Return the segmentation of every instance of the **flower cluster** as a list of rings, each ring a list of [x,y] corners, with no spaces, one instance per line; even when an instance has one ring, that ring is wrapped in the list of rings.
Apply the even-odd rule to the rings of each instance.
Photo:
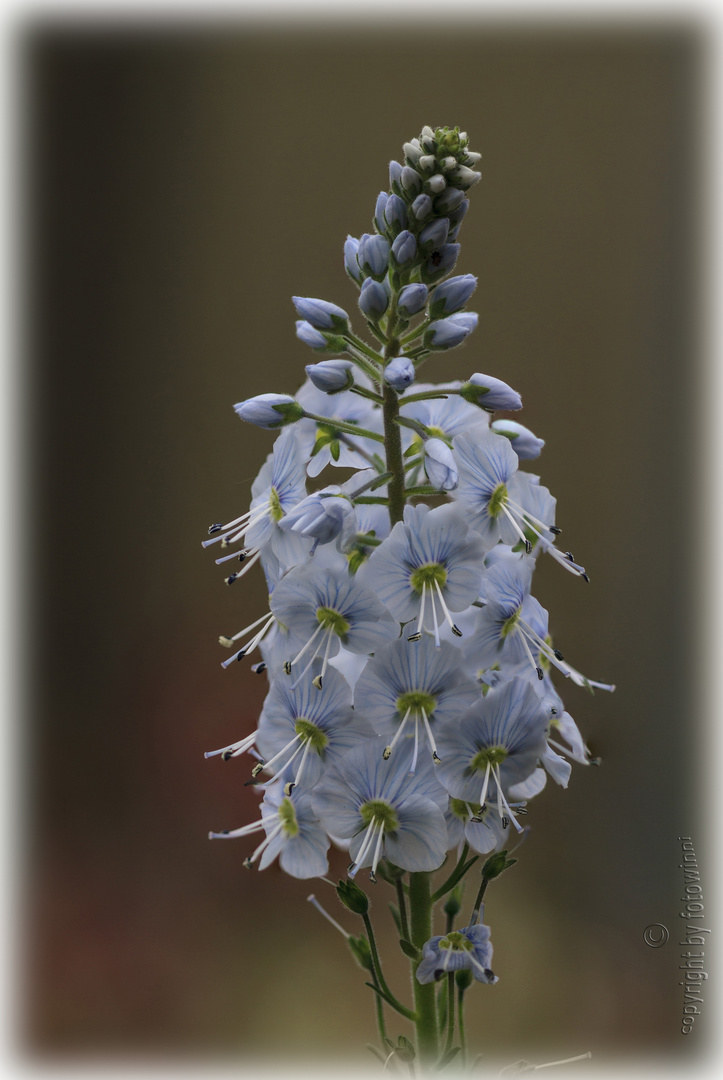
[[[204,544],[224,550],[217,563],[239,562],[226,581],[231,586],[258,562],[268,584],[269,610],[220,643],[233,651],[224,668],[259,650],[254,670],[267,673],[269,690],[256,730],[208,756],[253,755],[253,778],[262,798],[258,821],[212,837],[262,837],[244,861],[263,869],[278,856],[283,870],[299,879],[326,875],[330,844],[348,850],[350,881],[364,868],[393,882],[435,871],[454,850],[460,882],[470,856],[505,852],[547,777],[566,787],[573,763],[591,764],[589,752],[553,681],[554,670],[580,687],[611,689],[577,671],[552,642],[547,613],[530,591],[537,559],[544,555],[587,582],[586,569],[558,547],[555,500],[536,475],[521,468],[540,455],[544,442],[504,414],[522,409],[520,394],[497,377],[479,373],[438,385],[415,382],[426,357],[461,345],[476,327],[478,316],[466,309],[478,282],[470,273],[451,277],[459,258],[458,237],[481,156],[468,150],[465,132],[425,127],[389,168],[389,187],[376,201],[371,232],[345,240],[343,256],[345,271],[358,290],[358,309],[375,345],[356,335],[346,310],[322,299],[295,297],[297,337],[327,358],[306,366],[306,381],[294,395],[269,392],[234,406],[241,419],[280,432],[253,486],[249,510],[225,524],[212,524]],[[473,921],[467,928],[409,944],[420,988],[449,973],[468,971],[477,982],[493,983],[489,929]],[[372,963],[376,989],[385,993]]]

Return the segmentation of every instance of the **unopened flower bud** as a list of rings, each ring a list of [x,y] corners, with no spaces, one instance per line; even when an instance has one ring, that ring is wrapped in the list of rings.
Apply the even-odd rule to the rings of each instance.
[[[321,330],[335,330],[343,332],[348,331],[348,314],[338,306],[325,300],[313,298],[291,297],[299,315],[314,327]]]
[[[389,301],[389,296],[383,284],[373,278],[369,277],[363,283],[358,301],[360,309],[365,316],[373,321],[378,321],[383,315],[387,309]]]
[[[448,187],[435,199],[434,208],[436,213],[441,214],[447,214],[458,208],[465,199],[464,192],[455,187]]]
[[[389,198],[386,204],[384,214],[384,221],[386,227],[393,237],[397,235],[407,226],[407,215],[406,206],[403,199],[393,193]]]
[[[368,897],[353,880],[348,879],[346,880],[341,880],[336,888],[337,893],[342,903],[350,910],[356,914],[362,915],[367,913],[369,906]]]
[[[390,187],[395,193],[400,194],[402,190],[401,183],[402,165],[396,161],[391,161],[389,165],[389,173]]]
[[[422,280],[429,284],[441,279],[454,268],[458,257],[460,248],[459,244],[447,243],[431,252],[426,262],[421,269]]]
[[[425,348],[433,350],[446,350],[457,346],[476,328],[478,317],[476,313],[459,313],[434,322],[425,333],[424,338]]]
[[[360,267],[365,275],[373,277],[378,280],[382,280],[386,275],[388,269],[389,253],[389,242],[382,236],[375,236],[365,233],[360,240],[357,258]]]
[[[346,342],[344,338],[327,332],[323,333],[316,329],[308,322],[304,320],[296,320],[296,334],[298,338],[310,347],[318,351],[333,352],[337,353],[343,351],[346,347]]]
[[[396,392],[401,393],[409,387],[414,382],[415,376],[415,369],[413,361],[409,358],[405,356],[399,356],[390,361],[387,365],[384,371],[384,376],[385,380]]]
[[[422,229],[419,238],[420,247],[423,249],[431,249],[438,248],[445,244],[449,228],[449,222],[447,218],[440,218],[434,220]]]
[[[330,394],[334,394],[349,388],[354,383],[351,360],[333,359],[305,366],[306,374],[316,388]]]
[[[440,490],[449,491],[454,490],[459,485],[459,475],[455,460],[451,449],[443,440],[436,438],[427,439],[424,445],[425,458],[424,463],[425,470],[431,484]]]
[[[500,419],[492,422],[490,426],[495,433],[505,436],[510,440],[513,449],[520,460],[529,460],[537,458],[540,454],[544,445],[544,440],[538,438],[527,428],[513,420],[505,419]]]
[[[467,400],[488,411],[505,410],[518,410],[523,407],[520,395],[504,382],[491,376],[475,373],[470,378],[460,389],[460,394]],[[450,318],[459,318],[462,316],[453,316]]]
[[[389,196],[386,192],[380,192],[377,198],[374,216],[374,224],[378,233],[383,234],[385,230],[384,212]]]
[[[415,198],[411,206],[411,210],[413,215],[417,221],[422,221],[428,217],[432,212],[432,201],[429,195],[421,194]]]
[[[431,172],[436,166],[436,159],[433,154],[424,154],[419,160],[416,167],[423,172]]]
[[[350,278],[356,283],[360,284],[362,280],[362,274],[357,259],[357,254],[359,247],[359,240],[348,235],[344,245],[344,259],[345,269]]]
[[[417,250],[417,243],[413,234],[407,230],[403,230],[397,237],[392,245],[392,254],[397,265],[401,267],[405,266],[416,258]]]
[[[403,317],[410,317],[416,314],[423,309],[427,301],[428,295],[428,291],[427,286],[421,283],[414,283],[404,287],[399,294],[398,305],[398,312]]]
[[[474,292],[477,284],[477,278],[472,275],[468,274],[451,278],[441,284],[436,288],[430,308],[430,318],[436,319],[452,314],[461,310]]]
[[[427,189],[433,194],[440,194],[446,186],[446,180],[441,174],[437,173],[430,177],[426,182]]]
[[[417,139],[415,139],[410,142],[408,142],[403,145],[403,149],[407,163],[411,166],[415,167],[422,153],[421,145]]]
[[[234,405],[234,410],[241,419],[267,429],[278,428],[297,421],[304,415],[304,410],[290,395],[268,394],[261,394]]]
[[[468,190],[481,179],[481,173],[475,171],[464,166],[460,166],[452,175],[452,180],[455,185],[463,190]]]
[[[406,166],[402,169],[400,181],[403,190],[409,195],[414,197],[420,193],[422,188],[422,182],[418,173],[412,167]]]

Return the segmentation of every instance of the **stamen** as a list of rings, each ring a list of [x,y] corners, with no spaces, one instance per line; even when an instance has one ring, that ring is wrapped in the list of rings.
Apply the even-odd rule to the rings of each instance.
[[[322,623],[319,623],[319,625],[294,659],[288,663],[288,669],[287,674],[291,674],[291,669],[301,658],[319,634],[324,628]],[[284,667],[286,671],[286,663]]]
[[[385,827],[383,821],[381,823],[373,858],[371,871],[369,876],[372,883],[376,883],[376,869],[381,855],[383,835]]]
[[[525,635],[521,630],[520,623],[518,623],[517,633],[519,638],[523,645],[530,663],[535,670],[540,681],[544,680],[544,673],[540,667],[536,664],[527,642],[527,639]]]
[[[479,802],[480,802],[480,815],[484,812],[486,805],[486,798],[491,768],[491,762],[488,760],[486,767],[484,779]]]
[[[432,757],[435,764],[441,763],[441,760],[438,756],[436,744],[426,712],[424,708],[420,706],[420,709],[425,726],[429,743],[432,750]]]
[[[523,829],[517,820],[516,816],[506,799],[503,792],[500,777],[500,767],[496,764],[496,780],[498,796],[498,811],[500,818],[504,817],[500,804],[500,800],[518,833],[523,832]]]
[[[226,578],[225,583],[229,586],[246,574],[255,564],[260,559],[261,549],[257,549],[253,555],[242,569]]]
[[[214,756],[222,756],[224,760],[228,760],[232,757],[238,756],[247,750],[254,744],[258,731],[254,731],[253,733],[245,738],[227,746],[213,751],[204,753],[204,758],[210,758]]]
[[[280,820],[258,847],[254,851],[248,860],[243,861],[245,866],[248,862],[248,869],[256,861],[281,830],[283,826],[283,822]]]
[[[321,905],[316,898],[314,894],[310,894],[307,898],[307,901],[311,903],[328,922],[333,926],[348,940],[351,935],[345,930],[341,926]]]
[[[463,636],[462,633],[454,623],[443,596],[443,594],[439,583],[435,577],[434,582],[444,614],[445,618],[454,634],[459,637]]]
[[[292,739],[276,754],[267,762],[260,761],[253,769],[251,774],[256,777],[262,770],[271,768],[293,745],[296,742],[302,738],[301,732]],[[291,757],[284,767],[287,767],[296,756],[303,748],[303,742],[296,749]]]
[[[300,783],[305,764],[312,744],[310,739],[306,739],[304,750],[300,764],[293,781],[284,786],[284,793],[286,796],[290,796],[293,789],[295,787]]]
[[[252,834],[261,830],[264,828],[264,820],[260,819],[255,822],[241,827],[234,830],[223,830],[219,832],[209,832],[208,839],[232,839]]]
[[[416,632],[407,639],[411,642],[421,640],[424,625],[424,615],[426,592],[426,581],[423,581],[422,586],[422,590],[417,628]]]
[[[312,666],[318,655],[320,646],[317,646],[312,656],[300,674],[290,688],[293,690],[297,687]],[[328,637],[327,647],[333,633],[333,628],[329,627],[327,631]],[[321,689],[321,687],[317,685],[317,689]]]
[[[388,760],[396,743],[400,736],[410,714],[412,710],[410,706],[407,710],[404,717],[391,742],[384,750],[383,755],[384,760]]]
[[[243,637],[266,620],[273,619],[274,617],[270,612],[266,612],[261,617],[250,624],[246,627],[229,638],[219,638],[220,643],[230,648],[230,644]]]
[[[514,528],[525,547],[527,554],[530,554],[532,550],[532,544],[525,536],[512,514],[509,510],[506,505],[502,504],[502,509]]]
[[[330,648],[332,640],[332,635],[331,628],[329,628],[329,633],[327,637],[327,642],[322,664],[322,670],[320,674],[313,679],[313,684],[318,690],[322,689],[323,678],[326,672],[329,656]]]
[[[412,763],[409,772],[411,774],[415,773],[418,755],[419,733],[419,724],[418,720],[415,720],[414,728],[415,732],[414,749]]]
[[[441,644],[440,642],[438,622],[434,595],[430,590],[430,598],[432,609],[434,629],[435,647],[439,648]]]
[[[377,818],[373,818],[369,825],[367,826],[366,835],[358,854],[348,873],[350,878],[355,876],[371,845],[377,825]]]

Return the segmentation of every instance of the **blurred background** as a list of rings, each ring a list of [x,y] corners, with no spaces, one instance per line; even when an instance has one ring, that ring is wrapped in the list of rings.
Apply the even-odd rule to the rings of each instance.
[[[223,672],[217,639],[261,615],[267,604],[259,571],[231,591],[201,543],[209,523],[240,514],[274,436],[238,422],[232,404],[261,392],[294,392],[314,355],[295,338],[291,294],[324,297],[354,312],[356,291],[343,272],[342,241],[370,229],[376,194],[388,186],[387,164],[424,125],[461,125],[484,160],[463,232],[458,272],[478,274],[479,328],[465,346],[427,364],[424,379],[458,378],[482,370],[509,381],[524,397],[523,422],[547,441],[538,472],[556,497],[564,542],[591,573],[589,587],[543,559],[535,583],[559,648],[588,677],[617,683],[615,695],[559,686],[602,768],[575,768],[568,792],[553,785],[534,802],[518,864],[486,894],[500,984],[468,994],[468,1033],[489,1060],[542,1062],[591,1050],[597,1062],[695,1053],[704,1043],[706,1016],[682,1038],[677,936],[682,835],[692,837],[704,876],[706,849],[698,797],[705,728],[695,681],[700,609],[695,575],[700,465],[695,409],[703,374],[700,296],[704,28],[688,23],[474,22],[282,27],[200,21],[170,25],[28,22],[19,35],[25,136],[22,180],[27,261],[24,372],[27,476],[26,659],[21,1041],[24,1054],[47,1061],[152,1059],[204,1063],[333,1060],[375,1038],[372,998],[342,939],[305,901],[312,890],[351,932],[360,930],[326,884],[243,870],[245,843],[208,844],[207,831],[246,824],[256,812],[244,759],[225,764],[202,754],[254,730],[267,685],[243,663]],[[389,957],[396,948],[384,882],[374,892],[376,923]],[[642,933],[653,922],[672,928],[667,947],[649,948]],[[405,993],[406,960],[387,959],[387,978]],[[337,854],[330,876],[343,874],[345,858]]]

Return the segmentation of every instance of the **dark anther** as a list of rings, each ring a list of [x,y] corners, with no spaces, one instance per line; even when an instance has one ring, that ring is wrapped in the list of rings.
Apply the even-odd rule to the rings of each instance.
[[[569,561],[574,562],[574,558],[573,554],[569,551],[567,551],[566,553],[565,551],[565,556]]]
[[[284,795],[288,797],[290,796],[295,786],[296,786],[294,782],[288,782],[284,787]]]
[[[527,554],[531,554],[532,550],[532,544],[529,540],[525,540],[525,549]]]
[[[544,679],[544,675],[543,671],[540,667],[536,667],[536,669],[538,680],[542,681]]]
[[[493,981],[495,977],[493,972],[489,969],[485,969],[484,973],[487,978],[491,981]]]
[[[222,756],[222,760],[227,761],[231,759],[233,755],[233,751],[229,750],[223,752]]]
[[[292,665],[290,661],[286,661],[283,665],[283,669],[286,675],[291,675],[291,669]]]
[[[215,523],[208,527],[208,535],[212,535],[220,531],[224,526],[220,523]]]
[[[246,652],[245,648],[240,650],[239,651],[236,656],[236,660],[238,661],[242,660],[245,656]]]
[[[257,777],[259,773],[263,770],[265,763],[264,761],[260,761],[252,768],[252,776],[253,778]]]
[[[582,579],[588,583],[590,581],[589,577],[587,573],[583,571],[581,575]]]
[[[244,562],[247,557],[247,552],[243,551],[239,553],[238,557],[238,561],[242,563]]]
[[[435,765],[441,763],[441,760],[438,755],[436,751],[433,751],[432,757]]]
[[[318,675],[311,681],[316,689],[321,690],[322,688],[322,675]]]
[[[257,674],[261,674],[266,670],[267,666],[266,662],[263,661],[251,666],[252,673]]]
[[[505,815],[503,815],[501,820],[503,829],[508,827],[510,822],[509,823],[509,818]]]
[[[548,526],[549,531],[556,535],[560,535],[562,531],[560,528],[552,525]]]
[[[434,250],[431,254],[430,258],[433,266],[437,267],[441,264],[442,260],[442,255],[440,251]]]
[[[452,625],[451,629],[453,634],[458,637],[462,637],[463,635],[462,631],[455,625]]]
[[[391,746],[387,746],[383,752],[383,758],[384,760],[388,760],[391,755],[392,751],[392,747]]]
[[[251,857],[248,857],[244,859],[242,864],[245,869],[251,870],[252,868],[252,864],[250,858]]]
[[[376,876],[373,871],[370,871],[369,876],[369,880],[372,884],[376,884],[377,880]]]
[[[225,579],[225,583],[230,586],[234,583],[238,575],[235,573]]]
[[[408,642],[415,642],[421,640],[422,635],[420,631],[408,637]]]
[[[557,649],[553,650],[555,656],[558,660],[562,662],[564,661],[564,657],[562,653]]]

